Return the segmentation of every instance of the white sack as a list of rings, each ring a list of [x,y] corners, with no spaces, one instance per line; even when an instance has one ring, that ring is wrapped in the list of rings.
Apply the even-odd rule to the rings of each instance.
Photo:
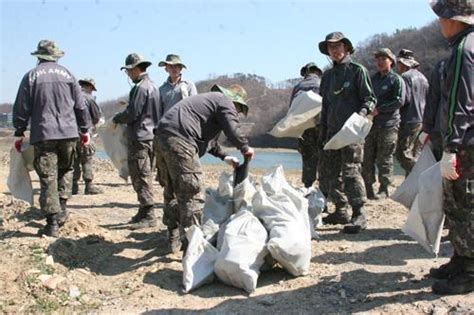
[[[20,154],[13,146],[10,151],[10,168],[7,180],[7,185],[12,196],[18,199],[28,202],[32,207],[34,204],[33,191],[30,174],[28,173],[33,169],[34,151],[34,147],[25,142],[23,142]]]
[[[268,252],[265,247],[268,235],[266,230],[257,218],[250,212],[246,210],[242,210],[232,216],[225,229],[222,247],[214,266],[214,271],[218,278],[223,282],[234,287],[241,288],[250,293],[256,289],[257,281],[260,271],[260,267],[264,264],[264,259]]]
[[[411,208],[407,221],[402,229],[405,233],[414,239],[430,253],[437,255],[439,251],[443,227],[445,216],[443,210],[443,195],[442,178],[440,170],[439,163],[437,163],[422,173],[419,179],[419,191]]]
[[[126,125],[113,123],[112,118],[110,118],[105,124],[98,129],[98,132],[103,143],[104,149],[106,153],[109,157],[113,164],[117,169],[121,178],[127,180],[129,175],[128,162],[128,145],[126,129]]]
[[[189,243],[186,252],[186,254],[183,259],[183,280],[184,292],[188,292],[214,280],[214,266],[218,253],[217,249],[215,248],[205,240],[202,232],[199,227],[192,225],[185,234]]]
[[[312,187],[308,190],[308,194],[304,196],[308,199],[308,210],[309,220],[313,227],[313,230],[311,230],[312,238],[318,240],[319,236],[314,228],[319,227],[323,225],[322,220],[322,214],[326,205],[326,199],[324,195],[319,188]]]
[[[357,113],[353,113],[346,121],[343,126],[326,144],[323,149],[326,150],[337,150],[352,144],[363,143],[365,138],[369,133],[372,126],[372,121],[366,117],[363,117]]]
[[[278,122],[269,133],[271,135],[275,137],[293,137],[297,138],[301,136],[306,129],[311,128],[315,126],[314,118],[320,113],[322,101],[321,96],[311,91],[305,91],[299,93],[293,100],[287,115]]]
[[[233,196],[233,174],[228,172],[222,172],[219,178],[218,187],[218,195],[223,198],[232,198]]]
[[[249,176],[246,179],[237,185],[234,189],[233,199],[234,213],[242,209],[246,209],[251,211],[252,207],[252,200],[256,190],[254,185],[251,181]]]
[[[216,240],[217,234],[219,230],[219,226],[227,220],[233,213],[233,209],[232,200],[227,196],[221,196],[218,191],[214,189],[209,188],[206,189],[205,202],[203,210],[203,216],[201,228],[203,232],[205,239],[211,243],[214,243]]]
[[[417,161],[409,175],[396,190],[390,197],[393,200],[398,202],[402,204],[406,207],[410,209],[419,191],[419,178],[422,172],[426,170],[435,164],[436,160],[432,152],[431,148],[427,145],[425,145],[422,150],[420,155]]]

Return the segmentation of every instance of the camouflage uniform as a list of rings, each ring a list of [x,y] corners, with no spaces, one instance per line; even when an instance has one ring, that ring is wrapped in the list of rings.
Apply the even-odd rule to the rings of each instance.
[[[128,166],[133,188],[137,194],[137,199],[139,202],[141,208],[147,208],[154,205],[153,192],[153,174],[152,170],[154,155],[153,140],[144,141],[146,140],[140,141],[134,140],[128,142]]]
[[[93,158],[95,154],[96,150],[96,146],[95,145],[91,139],[91,143],[85,146],[81,145],[81,141],[77,141],[76,146],[76,158],[74,159],[74,163],[73,182],[77,183],[81,177],[82,172],[82,177],[85,182],[92,182],[94,178],[92,163],[93,165]]]

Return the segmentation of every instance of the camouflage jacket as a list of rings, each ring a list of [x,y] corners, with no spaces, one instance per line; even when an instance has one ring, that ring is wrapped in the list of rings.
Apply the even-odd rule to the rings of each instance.
[[[324,141],[329,139],[340,130],[346,121],[353,113],[356,113],[365,108],[369,114],[375,106],[376,98],[372,88],[371,80],[365,67],[352,61],[349,55],[340,63],[334,64],[332,68],[324,72],[321,82],[320,88],[322,99],[321,125],[320,138]]]
[[[166,137],[167,135],[176,136],[184,140],[196,148],[199,156],[203,156],[207,152],[222,159],[226,156],[216,140],[222,130],[231,143],[243,152],[248,151],[248,143],[247,138],[243,137],[238,127],[239,121],[238,114],[233,103],[229,98],[218,92],[210,92],[189,97],[179,102],[166,112],[161,119],[156,132],[158,137]]]
[[[160,117],[175,104],[183,99],[187,97],[192,96],[197,94],[197,90],[195,84],[190,81],[181,80],[175,85],[171,84],[168,77],[168,80],[161,85],[159,89],[160,95]]]
[[[30,143],[34,144],[40,141],[78,138],[79,131],[86,133],[91,126],[91,119],[82,94],[81,88],[73,75],[64,67],[52,61],[42,61],[35,68],[26,73],[21,82],[13,108],[13,122],[16,136],[22,136],[28,125],[29,120],[31,119],[31,124]]]
[[[399,109],[404,102],[405,92],[405,87],[404,82],[400,75],[397,74],[392,70],[385,75],[378,72],[372,76],[372,82],[377,101],[376,107],[379,113],[379,114],[374,117],[373,122],[376,125],[380,127],[392,127],[398,125],[400,121],[400,116]]]
[[[401,119],[400,126],[408,125],[420,124],[422,121],[429,85],[425,76],[418,70],[412,68],[401,75],[405,82],[406,94],[405,104],[400,108]]]
[[[125,110],[115,115],[114,122],[118,123],[127,124],[127,135],[130,140],[146,141],[154,139],[154,130],[157,126],[159,118],[159,92],[153,82],[149,77],[147,73],[143,73],[139,80],[132,88],[129,95],[129,102]]]

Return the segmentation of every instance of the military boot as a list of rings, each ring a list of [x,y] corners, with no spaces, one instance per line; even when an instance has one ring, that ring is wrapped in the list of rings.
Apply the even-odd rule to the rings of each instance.
[[[451,295],[464,294],[469,293],[474,291],[474,259],[465,257],[462,257],[463,264],[462,271],[447,279],[437,281],[433,284],[432,289],[435,294],[444,295]]]
[[[79,193],[79,188],[78,181],[76,180],[74,180],[72,186],[72,195],[78,195]]]
[[[169,249],[171,253],[177,253],[181,250],[182,246],[180,231],[178,227],[174,228],[168,228],[168,235]]]
[[[60,205],[61,209],[59,213],[57,215],[57,220],[59,227],[63,226],[69,217],[69,212],[67,209],[67,199],[60,198]]]
[[[350,218],[348,213],[347,211],[347,207],[343,206],[345,207],[336,207],[336,211],[323,218],[323,222],[326,224],[334,225],[341,224],[346,224],[350,222]]]
[[[131,219],[128,223],[133,224],[131,223],[136,223],[140,221],[144,218],[146,214],[145,212],[145,208],[141,207],[139,207],[138,211]]]
[[[353,234],[359,233],[361,231],[366,229],[367,227],[367,220],[365,216],[364,211],[362,206],[358,207],[353,207],[353,211],[352,218],[350,224],[346,225],[343,230],[344,233]]]
[[[47,216],[46,214],[46,220],[47,224],[37,232],[39,236],[46,235],[52,237],[58,237],[59,235],[59,226],[57,220],[57,214],[48,214]]]
[[[86,181],[85,184],[85,192],[83,192],[87,195],[91,195],[102,194],[103,192],[103,191],[92,183],[92,181]]]
[[[373,186],[372,184],[366,184],[366,190],[367,198],[371,200],[377,200],[379,199],[377,195],[376,195],[374,191]]]
[[[378,192],[376,196],[377,199],[384,199],[389,197],[388,186],[389,185],[385,185],[381,184]]]
[[[452,277],[458,273],[462,272],[463,266],[463,261],[462,257],[454,253],[449,262],[442,265],[438,268],[430,268],[428,276],[437,279],[448,279]]]
[[[139,229],[152,227],[156,227],[157,225],[156,218],[153,205],[149,206],[143,207],[143,216],[138,222],[134,223],[130,226],[130,229],[134,230]]]

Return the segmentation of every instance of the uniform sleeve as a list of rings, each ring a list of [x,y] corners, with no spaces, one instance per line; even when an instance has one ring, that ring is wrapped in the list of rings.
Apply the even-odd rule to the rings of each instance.
[[[399,75],[395,75],[394,81],[392,87],[391,85],[392,91],[392,97],[382,103],[377,103],[377,108],[379,112],[394,112],[402,106],[404,102],[405,95],[404,81]]]
[[[27,73],[23,78],[20,85],[13,107],[12,115],[12,119],[13,125],[15,129],[15,136],[23,136],[27,128],[29,119],[31,115],[31,103],[30,99],[29,86],[29,74]]]
[[[74,110],[78,127],[81,133],[86,133],[92,126],[91,117],[89,111],[86,101],[82,93],[81,88],[77,81],[74,78],[73,86],[72,91],[73,89],[73,96],[75,101]]]
[[[443,64],[441,61],[435,68],[431,75],[429,83],[429,87],[423,117],[423,131],[428,134],[430,134],[435,126],[441,95],[440,89],[441,71],[442,66],[443,68]]]
[[[229,104],[219,104],[219,106],[217,114],[217,118],[221,126],[224,133],[230,142],[237,148],[242,152],[246,152],[248,149],[248,141],[241,133],[240,128],[238,128],[239,120],[237,112],[234,107],[233,103],[229,100]]]
[[[218,138],[220,134],[220,132],[215,138],[211,140],[209,144],[209,148],[208,153],[222,160],[223,160],[227,155],[218,142]]]
[[[360,66],[356,76],[356,82],[358,86],[358,92],[360,101],[362,105],[360,109],[366,109],[369,114],[375,107],[376,101],[376,97],[374,92],[372,86],[371,80],[367,70],[364,67]]]
[[[411,102],[412,92],[412,86],[411,81],[407,76],[403,76],[402,74],[402,78],[404,81],[405,98],[403,103],[401,107],[409,106],[410,102]]]
[[[325,72],[322,78],[320,88],[320,94],[322,97],[322,107],[320,119],[320,128],[319,137],[318,141],[321,146],[323,142],[324,142],[326,138],[327,124],[327,98],[325,95],[327,75],[326,75],[329,71]]]
[[[446,146],[445,150],[449,152],[458,152],[460,149],[468,129],[472,127],[474,114],[473,93],[474,79],[473,54],[472,47],[465,48],[465,42],[466,38],[464,38],[456,49],[455,56],[454,69],[449,69],[454,72],[453,81],[448,83],[450,86],[448,97],[448,131],[446,137]]]
[[[147,90],[139,86],[136,86],[136,91],[132,90],[130,98],[129,103],[125,110],[115,115],[114,120],[116,123],[127,124],[131,124],[138,119],[139,116],[143,109],[144,104],[146,104],[148,95]]]
[[[198,94],[197,89],[194,83],[193,82],[189,82],[188,85],[188,90],[189,96],[197,95]]]

